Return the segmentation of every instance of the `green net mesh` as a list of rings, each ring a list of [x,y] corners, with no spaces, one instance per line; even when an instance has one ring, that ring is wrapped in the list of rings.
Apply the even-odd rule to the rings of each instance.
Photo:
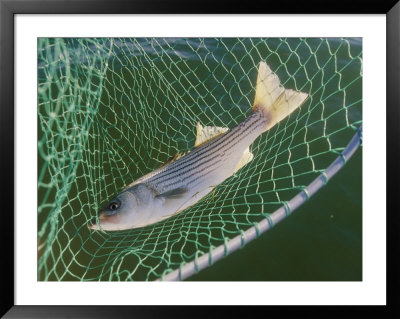
[[[300,191],[327,167],[344,148],[362,122],[362,39],[280,38],[219,38],[215,39],[141,38],[39,38],[38,43],[38,280],[107,280],[124,281],[157,279],[239,234],[273,212]],[[142,228],[116,232],[90,231],[86,224],[106,202],[134,180],[160,166],[176,153],[192,149],[195,139],[195,127],[198,120],[204,125],[233,127],[248,116],[254,99],[257,68],[260,61],[265,61],[278,76],[285,87],[309,93],[309,98],[298,111],[258,138],[251,146],[254,159],[200,202],[183,212],[162,222]]]

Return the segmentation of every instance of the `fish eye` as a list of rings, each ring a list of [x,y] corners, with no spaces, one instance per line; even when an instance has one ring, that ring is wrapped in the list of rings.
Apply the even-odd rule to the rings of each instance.
[[[119,207],[118,203],[114,202],[113,202],[109,204],[109,209],[111,210],[115,210]]]

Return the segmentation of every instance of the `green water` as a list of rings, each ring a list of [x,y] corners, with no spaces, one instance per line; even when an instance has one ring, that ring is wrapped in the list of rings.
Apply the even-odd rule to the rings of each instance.
[[[232,238],[262,219],[260,212],[271,213],[296,194],[330,164],[347,144],[361,121],[361,63],[359,57],[363,47],[360,39],[171,39],[71,39],[64,41],[53,39],[39,41],[38,64],[39,88],[39,165],[38,210],[40,254],[38,276],[40,280],[154,280],[167,269],[176,269],[182,261],[192,261],[196,252],[207,253],[210,245],[217,246],[223,243],[223,238]],[[247,117],[252,104],[257,66],[264,59],[279,76],[284,86],[310,93],[310,97],[293,121],[284,121],[274,129],[260,137],[251,147],[255,157],[252,163],[231,179],[218,187],[213,197],[202,201],[188,211],[161,223],[141,229],[112,233],[90,232],[85,225],[99,208],[127,184],[158,167],[177,152],[191,150],[195,137],[195,123],[232,127]],[[292,215],[256,240],[187,280],[325,280],[362,280],[362,239],[361,173],[362,153],[361,147],[342,170],[322,189]]]

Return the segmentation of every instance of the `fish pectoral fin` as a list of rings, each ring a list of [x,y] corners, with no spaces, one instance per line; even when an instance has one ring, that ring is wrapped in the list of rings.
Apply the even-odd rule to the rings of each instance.
[[[162,206],[167,207],[171,209],[175,209],[175,208],[180,206],[183,198],[187,194],[188,190],[187,188],[183,187],[179,188],[177,188],[160,194],[155,196],[155,198],[161,200]]]
[[[210,140],[222,134],[226,133],[229,129],[225,127],[210,126],[206,126],[204,127],[199,123],[201,122],[197,122],[196,129],[196,138],[195,145],[193,146],[197,147]]]
[[[252,160],[254,156],[249,150],[249,148],[248,148],[244,151],[243,155],[240,160],[237,164],[234,170],[234,174],[235,173],[241,168],[251,161]]]
[[[182,188],[178,188],[162,193],[155,196],[157,198],[163,198],[166,200],[180,199],[181,198],[188,192],[188,189],[184,187],[180,187]]]

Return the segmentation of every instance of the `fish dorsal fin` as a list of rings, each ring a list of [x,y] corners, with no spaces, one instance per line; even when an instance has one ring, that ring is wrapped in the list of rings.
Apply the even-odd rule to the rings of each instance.
[[[159,167],[160,168],[165,166],[175,161],[189,153],[191,151],[187,151],[187,152],[176,153],[173,157],[166,162]]]
[[[201,122],[197,122],[196,128],[197,134],[195,144],[194,146],[197,147],[210,140],[222,134],[226,133],[229,129],[225,127],[210,126],[206,126],[204,127],[199,123]]]
[[[165,163],[170,163],[175,161],[184,156],[188,153],[190,152],[188,151],[186,152],[177,153],[167,162]]]
[[[173,156],[166,162],[159,166],[157,169],[160,169],[168,165],[186,155],[191,151],[187,151],[185,152],[177,153]],[[143,176],[137,180],[126,186],[123,190],[125,190],[147,179],[148,177],[153,175],[153,172],[151,172]]]
[[[235,173],[241,168],[251,161],[252,160],[254,156],[249,150],[249,148],[247,148],[243,153],[243,155],[240,160],[237,164],[234,170],[234,174]]]

